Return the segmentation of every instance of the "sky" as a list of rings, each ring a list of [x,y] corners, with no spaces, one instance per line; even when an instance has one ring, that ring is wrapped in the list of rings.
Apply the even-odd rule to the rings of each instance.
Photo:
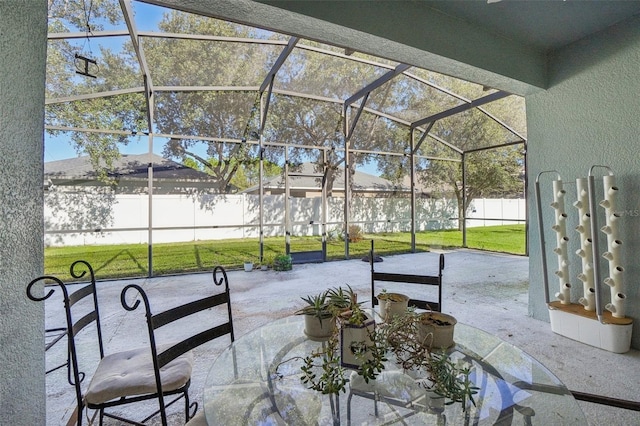
[[[44,162],[55,161],[79,156],[68,135],[53,136],[45,133]],[[163,13],[168,9],[135,1],[132,4],[138,31],[153,31],[158,29],[158,24],[162,18]],[[99,61],[99,45],[106,46],[113,50],[118,50],[122,44],[124,38],[118,37],[110,40],[108,37],[90,40],[80,39],[73,43],[81,49],[81,53],[90,54]],[[126,154],[139,154],[148,152],[148,136],[134,137],[128,145],[121,145],[121,153]],[[167,139],[163,138],[154,138],[154,153],[160,154]],[[126,26],[123,22],[115,26],[105,22],[101,22],[107,30],[125,30]],[[88,78],[79,76],[72,78]]]
[[[77,157],[78,153],[68,134],[64,132],[58,135],[51,135],[45,132],[44,157],[45,162],[55,161]],[[158,25],[164,15],[169,9],[134,1],[132,5],[135,16],[135,23],[139,31],[154,31],[158,29]],[[83,55],[96,59],[100,64],[100,46],[107,47],[113,51],[119,51],[127,37],[102,37],[91,39],[79,39],[72,41]],[[129,144],[120,144],[119,149],[122,154],[144,154],[149,152],[149,140],[146,134],[129,138]],[[153,152],[158,155],[162,155],[162,150],[168,139],[154,136],[153,143]],[[104,30],[126,30],[126,26],[123,22],[117,25],[111,25],[106,22],[101,22],[104,26]],[[376,168],[374,164],[366,164],[360,169],[364,172],[377,175]],[[73,74],[72,78],[90,78]],[[198,154],[206,156],[203,148]],[[87,155],[85,152],[80,155]]]

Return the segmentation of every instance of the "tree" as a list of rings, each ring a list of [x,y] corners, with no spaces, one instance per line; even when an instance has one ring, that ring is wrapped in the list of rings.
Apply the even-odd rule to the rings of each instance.
[[[275,77],[265,128],[261,130],[260,111],[265,102],[254,88],[262,83],[283,48],[281,44],[265,45],[227,40],[205,40],[153,37],[143,37],[141,41],[154,87],[162,86],[178,88],[153,92],[154,128],[149,130],[146,101],[142,92],[49,105],[47,109],[47,124],[94,129],[125,130],[137,135],[150,131],[167,136],[169,141],[163,148],[163,156],[200,168],[216,178],[219,192],[223,192],[233,184],[246,184],[254,181],[255,164],[260,156],[256,142],[261,135],[266,145],[265,160],[283,167],[285,157],[291,162],[314,161],[318,172],[326,170],[329,194],[345,163],[352,177],[358,165],[374,160],[377,155],[363,152],[387,151],[408,154],[408,126],[364,111],[349,142],[353,150],[346,159],[341,150],[344,146],[342,105],[327,100],[307,99],[291,95],[287,91],[344,100],[390,70],[376,64],[385,60],[358,53],[352,55],[366,59],[365,63],[318,53],[314,49],[319,47],[343,53],[340,49],[305,41],[311,49],[294,49]],[[105,47],[100,50],[100,73],[96,79],[72,78],[74,45],[64,41],[50,43],[47,79],[47,98],[83,93],[102,92],[142,86],[143,78],[132,44],[126,41],[118,52]],[[365,106],[410,122],[450,108],[461,102],[445,92],[432,88],[401,74],[370,93]],[[474,110],[438,122],[430,132],[463,150],[504,143],[510,135],[483,114]],[[241,25],[175,11],[164,13],[159,29],[163,32],[247,38],[288,38]],[[71,134],[77,149],[90,155],[96,169],[107,167],[118,154],[119,145],[128,143],[132,136],[78,131]],[[59,0],[50,2],[52,14],[62,16],[51,21],[52,31],[75,28],[83,32],[86,23],[82,13],[84,1]],[[409,70],[427,81],[474,99],[484,94],[482,87],[423,70]],[[460,172],[439,165],[445,162],[422,162],[421,177],[430,181],[439,176],[453,192],[459,188]],[[121,20],[116,3],[94,0],[94,19],[112,22]],[[378,166],[386,175],[398,181],[407,175],[406,159]],[[468,178],[480,192],[489,190],[479,180],[492,174],[480,171],[474,179],[469,168]],[[434,146],[427,155],[439,156],[439,147]],[[231,86],[249,87],[244,91],[225,90]],[[355,118],[355,109],[349,112],[349,121]],[[286,155],[283,143],[290,146]],[[507,116],[515,116],[514,108]]]
[[[259,184],[259,161],[256,159],[250,162],[239,163],[232,159],[230,165],[237,163],[238,166],[231,179],[228,183],[228,186],[233,187],[238,190],[243,190]],[[218,169],[217,159],[211,158],[207,160],[187,157],[181,162],[186,166],[209,174]],[[279,176],[282,172],[282,168],[272,162],[266,161],[263,164],[263,177],[268,178]]]
[[[207,173],[215,177],[218,192],[225,192],[234,180],[238,183],[243,179],[236,178],[236,174],[255,168],[259,157],[258,147],[248,142],[238,143],[222,141],[232,139],[246,141],[252,138],[255,143],[259,106],[259,99],[254,92],[210,91],[169,92],[156,95],[156,111],[157,131],[166,134],[176,135],[164,147],[163,156],[183,161],[190,159],[200,164]],[[250,85],[262,81],[268,70],[264,66],[268,52],[241,43],[188,40],[172,40],[153,38],[145,42],[144,47],[147,58],[152,65],[154,83],[158,85],[177,86],[191,86]],[[209,18],[173,11],[165,15],[159,27],[164,32],[240,37],[252,37],[252,28]],[[205,141],[199,137],[213,138]]]
[[[452,190],[458,202],[459,227],[462,228],[462,221],[471,207],[470,203],[471,199],[498,195],[507,196],[522,195],[524,186],[524,162],[522,145],[518,144],[495,149],[488,148],[513,142],[518,140],[513,134],[477,109],[473,109],[437,122],[433,129],[435,134],[465,152],[464,158],[465,168],[465,187],[462,186],[462,164],[444,161],[429,162],[426,167],[421,168],[418,174],[422,183],[441,182],[440,191]],[[523,104],[514,96],[512,100],[503,104],[503,116],[508,117],[515,123],[520,117],[524,117]],[[467,211],[463,211],[463,205],[467,206]]]
[[[462,228],[462,220],[472,207],[470,201],[475,198],[499,196],[504,197],[522,196],[524,188],[524,167],[523,146],[518,144],[492,149],[485,149],[518,141],[518,138],[488,116],[475,108],[436,122],[429,133],[448,143],[446,144],[428,136],[420,148],[416,163],[416,172],[417,182],[425,187],[432,197],[442,197],[453,196],[457,200],[459,227]],[[515,128],[524,128],[524,104],[521,98],[511,96],[504,99],[490,111],[506,121]],[[384,177],[398,183],[410,173],[408,157],[396,157],[390,161],[379,161],[378,166]],[[457,83],[459,92],[479,96],[486,93],[472,93],[473,88]],[[453,146],[464,152],[465,174],[465,188],[462,184],[462,165],[463,155],[449,146]],[[417,132],[417,138],[423,135]],[[468,210],[463,210],[464,204]]]
[[[48,44],[47,61],[46,98],[53,99],[139,86],[141,82],[137,61],[130,57],[119,55],[108,49],[100,48],[97,56],[100,73],[94,78],[78,76],[76,70],[82,65],[76,55],[91,56],[85,51],[91,47],[88,39],[72,42],[65,40],[50,40]],[[144,96],[140,94],[123,95],[78,101],[48,104],[45,109],[45,123],[50,125],[92,129],[144,131],[147,127],[144,112],[146,108]],[[104,29],[105,24],[117,24],[123,22],[123,16],[116,2],[105,0],[94,0],[89,4],[82,0],[49,0],[49,32],[66,32],[77,31],[90,33]],[[73,131],[69,135],[78,153],[87,153],[100,180],[107,180],[107,171],[119,156],[118,145],[129,143],[129,136],[95,132]],[[61,135],[61,131],[47,130],[50,135]]]

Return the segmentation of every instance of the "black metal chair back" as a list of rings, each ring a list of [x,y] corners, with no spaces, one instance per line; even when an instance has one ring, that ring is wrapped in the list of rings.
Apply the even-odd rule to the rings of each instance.
[[[437,300],[429,300],[410,298],[408,305],[416,308],[441,312],[442,308],[442,272],[445,267],[444,253],[439,255],[439,268],[438,275],[422,275],[395,273],[376,272],[374,268],[375,259],[374,242],[372,239],[369,258],[371,273],[371,286],[372,308],[379,304],[376,294],[376,282],[391,282],[417,284],[437,286]]]
[[[79,370],[79,360],[76,345],[76,337],[78,333],[90,325],[94,323],[100,358],[104,358],[104,350],[96,288],[95,275],[93,269],[89,263],[83,260],[79,260],[72,263],[70,267],[70,274],[73,278],[80,279],[89,273],[89,284],[70,294],[66,284],[56,277],[47,275],[36,278],[29,283],[26,290],[28,298],[34,301],[45,301],[54,294],[56,287],[49,284],[57,285],[62,293],[63,301],[65,307],[68,342],[68,381],[75,389],[77,404],[76,415],[80,425],[82,418],[82,410],[84,406],[82,388],[82,383],[86,377],[85,373]],[[88,313],[86,307],[77,310],[73,309],[77,304],[90,295]],[[34,295],[34,287],[38,283],[44,284],[44,296]]]
[[[153,315],[148,297],[141,287],[134,284],[125,286],[121,293],[121,301],[126,310],[133,311],[139,306],[141,300],[137,300],[131,305],[127,304],[125,294],[137,290],[145,306],[151,347],[139,348],[105,356],[94,272],[88,262],[80,260],[71,264],[70,273],[73,278],[82,278],[89,272],[90,283],[69,295],[68,286],[55,276],[42,276],[31,281],[27,287],[27,296],[33,301],[43,301],[51,297],[57,287],[61,289],[66,315],[69,359],[68,380],[75,388],[77,407],[68,423],[82,425],[84,410],[88,408],[98,410],[101,425],[105,416],[127,423],[141,425],[160,413],[162,425],[167,425],[166,408],[183,397],[185,404],[185,422],[190,419],[197,408],[197,403],[189,404],[189,390],[192,355],[185,355],[190,350],[206,342],[228,334],[233,343],[234,337],[228,280],[226,273],[222,267],[216,267],[213,272],[214,283],[218,286],[224,285],[224,290],[220,293],[191,302]],[[190,336],[175,344],[156,346],[155,330],[192,314],[225,304],[227,318],[221,324]],[[78,333],[94,323],[100,358],[96,371],[90,377],[79,370]],[[126,419],[115,414],[105,412],[106,408],[152,399],[158,399],[159,409],[140,422]],[[178,385],[171,381],[170,389],[163,388],[161,368],[182,355],[190,359],[185,366],[185,358],[179,363],[180,372],[184,374],[185,382]],[[132,386],[127,377],[136,377],[144,383],[135,381],[133,387],[140,385],[149,390],[141,393],[137,388],[132,396],[128,393]],[[36,288],[38,283],[46,284],[44,296],[38,296]],[[165,397],[171,395],[178,397],[165,404]],[[83,342],[82,355],[90,356]],[[82,386],[86,376],[91,379],[88,386]],[[78,304],[85,299],[90,303]]]
[[[176,358],[205,343],[228,334],[233,344],[234,338],[230,293],[227,274],[223,267],[218,266],[213,269],[213,281],[217,286],[224,285],[224,290],[220,293],[181,305],[162,312],[152,313],[148,296],[142,288],[134,283],[124,287],[121,293],[121,303],[126,310],[131,311],[137,309],[140,304],[140,299],[136,298],[132,305],[127,300],[127,294],[137,292],[144,305],[157,390],[159,409],[163,424],[167,422],[165,410],[167,405],[164,400],[164,393],[162,385],[161,369]],[[156,331],[177,321],[198,313],[222,305],[226,305],[228,318],[225,322],[195,334],[190,334],[182,340],[168,347],[158,346],[156,336]],[[193,410],[197,410],[197,401],[188,407]],[[185,329],[185,334],[189,331]]]

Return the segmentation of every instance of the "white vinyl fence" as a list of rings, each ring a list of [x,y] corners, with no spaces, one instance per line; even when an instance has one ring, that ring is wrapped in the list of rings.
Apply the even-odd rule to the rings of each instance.
[[[50,191],[45,194],[45,245],[50,246],[62,246],[147,243],[149,236],[149,198],[147,194],[126,194]],[[258,196],[243,194],[224,195],[192,194],[153,195],[152,213],[153,243],[181,242],[235,238],[258,237],[259,211]],[[351,206],[351,223],[360,226],[365,233],[410,231],[410,201],[406,198],[355,197]],[[488,226],[520,222],[524,222],[526,214],[524,200],[512,199],[481,199],[473,201],[470,217],[506,220],[468,220],[466,226]],[[455,200],[418,199],[417,204],[417,230],[448,229],[457,227],[457,213]],[[291,198],[291,217],[294,235],[321,235],[322,210],[321,198]],[[265,236],[284,236],[285,211],[283,195],[264,196],[264,212]],[[327,231],[338,236],[343,228],[344,198],[329,198],[327,212]]]

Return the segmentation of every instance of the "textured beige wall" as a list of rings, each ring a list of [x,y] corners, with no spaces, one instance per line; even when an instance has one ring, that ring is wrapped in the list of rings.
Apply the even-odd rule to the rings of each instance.
[[[44,307],[27,299],[24,289],[30,280],[42,273],[43,255],[42,157],[47,4],[46,0],[0,0],[0,201],[0,361],[0,425],[45,425],[45,392],[43,339],[44,319]]]
[[[530,192],[533,196],[533,184],[539,172],[557,169],[565,182],[575,182],[576,177],[586,177],[592,164],[609,166],[616,176],[620,190],[616,210],[621,214],[620,235],[623,242],[623,261],[628,315],[634,318],[636,325],[632,339],[632,347],[640,348],[640,331],[637,326],[640,319],[640,295],[639,288],[640,264],[637,260],[637,254],[640,250],[640,201],[638,194],[640,183],[640,76],[640,18],[634,18],[555,53],[550,59],[550,73],[551,88],[526,98],[529,144],[528,151]],[[537,318],[547,318],[548,313],[544,302],[538,227],[534,211],[530,210],[531,226],[530,283],[530,313]],[[575,277],[581,262],[577,256],[573,256],[580,238],[572,227],[567,233],[574,243],[569,250],[572,269],[573,299],[582,293],[582,285]],[[547,205],[543,205],[545,225],[552,225],[554,219]],[[548,252],[555,246],[555,237],[546,232]],[[554,272],[557,268],[556,255],[549,256],[549,269]],[[552,296],[558,289],[558,280],[553,275],[550,284]],[[575,210],[567,199],[566,207],[567,213],[574,214]],[[605,169],[596,169],[594,175],[601,177]],[[608,265],[604,264],[603,277],[608,275]],[[601,243],[606,242],[606,236],[599,232]],[[605,221],[600,215],[598,225],[603,226]],[[609,301],[608,288],[603,299]],[[530,203],[531,210],[536,206]]]

